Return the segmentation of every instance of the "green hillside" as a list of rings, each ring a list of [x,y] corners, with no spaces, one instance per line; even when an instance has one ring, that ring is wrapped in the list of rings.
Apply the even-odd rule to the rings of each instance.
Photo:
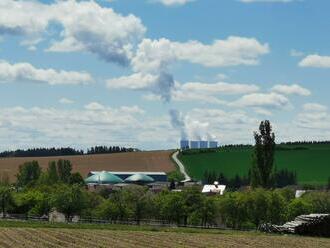
[[[325,184],[330,176],[330,145],[318,144],[313,144],[311,145],[281,145],[277,147],[275,158],[275,164],[278,169],[286,169],[297,172],[298,179],[298,183],[303,184]],[[253,151],[251,147],[228,147],[226,148],[220,148],[217,152],[212,151],[204,153],[200,153],[188,152],[184,154],[181,153],[179,157],[186,167],[189,175],[196,179],[202,179],[203,175],[206,170],[211,171],[221,172],[228,177],[232,177],[238,174],[242,176],[247,174],[251,164],[251,156]]]

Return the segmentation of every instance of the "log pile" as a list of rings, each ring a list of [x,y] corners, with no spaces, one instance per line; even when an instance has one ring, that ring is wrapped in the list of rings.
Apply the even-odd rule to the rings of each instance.
[[[282,233],[303,235],[314,236],[330,237],[330,214],[311,214],[309,215],[303,215],[296,217],[294,221],[289,222],[281,226],[269,224],[264,224],[260,226],[260,230],[264,232],[273,233]]]

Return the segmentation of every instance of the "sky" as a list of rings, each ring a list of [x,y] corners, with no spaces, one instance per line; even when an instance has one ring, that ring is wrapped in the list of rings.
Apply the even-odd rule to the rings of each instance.
[[[330,140],[330,83],[330,34],[328,30],[330,19],[328,13],[330,2],[326,0],[93,0],[80,1],[76,0],[0,0],[0,150],[68,146],[84,149],[96,145],[116,145],[133,147],[148,150],[177,148],[181,138],[193,140],[216,140],[223,144],[253,144],[253,134],[262,120],[271,120],[277,142],[311,140]]]

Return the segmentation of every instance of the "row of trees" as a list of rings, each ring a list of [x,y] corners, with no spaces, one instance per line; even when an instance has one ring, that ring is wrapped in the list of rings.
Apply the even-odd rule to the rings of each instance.
[[[57,156],[78,155],[83,155],[85,151],[81,150],[77,150],[72,148],[66,147],[68,148],[37,148],[24,150],[20,149],[13,151],[5,151],[0,153],[0,157],[36,157],[53,156]]]
[[[251,183],[251,174],[249,171],[248,176],[241,176],[237,174],[234,177],[230,178],[226,177],[223,173],[218,173],[214,171],[205,171],[203,177],[203,183],[209,184],[213,184],[216,180],[217,181],[221,184],[225,185],[231,190],[236,190],[240,188],[245,186],[249,186]],[[275,171],[274,177],[273,179],[274,181],[273,186],[276,188],[281,188],[292,185],[297,185],[297,174],[294,172],[289,171],[286,169],[282,169],[284,170]]]
[[[132,152],[136,151],[136,149],[116,146],[96,146],[88,149],[86,153],[82,150],[77,150],[73,148],[68,147],[66,148],[37,148],[24,150],[20,149],[13,151],[5,151],[0,153],[0,157],[35,157],[58,156],[80,155],[89,154],[104,154],[111,153],[128,152]]]
[[[38,161],[27,162],[20,166],[17,176],[16,186],[19,188],[30,187],[37,185],[51,185],[59,183],[66,184],[72,184],[70,185],[76,184],[83,185],[84,181],[82,177],[79,173],[72,173],[72,163],[68,160],[63,160],[61,159],[57,161],[50,161],[46,171],[42,171],[42,169],[39,165]]]
[[[229,192],[222,196],[207,196],[200,193],[200,188],[187,188],[182,192],[172,192],[165,190],[157,194],[150,191],[145,187],[132,185],[119,191],[111,192],[103,188],[97,192],[88,192],[85,188],[78,185],[73,185],[58,183],[53,185],[38,184],[33,187],[27,187],[19,191],[15,191],[5,185],[0,186],[1,209],[4,213],[29,214],[40,216],[47,215],[54,208],[65,214],[67,220],[70,221],[74,215],[79,215],[84,219],[96,218],[113,222],[134,220],[138,223],[142,220],[160,220],[166,223],[182,225],[221,225],[233,228],[256,228],[263,223],[281,224],[301,214],[318,213],[330,213],[330,192],[322,192],[306,193],[302,198],[294,199],[294,191],[288,189],[272,190],[266,190],[260,189],[243,192]]]
[[[120,147],[118,146],[96,146],[87,150],[87,154],[101,154],[114,153],[129,152],[133,152],[137,150],[133,148]]]

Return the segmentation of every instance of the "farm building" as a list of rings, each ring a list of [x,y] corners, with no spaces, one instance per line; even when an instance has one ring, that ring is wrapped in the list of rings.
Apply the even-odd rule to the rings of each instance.
[[[153,179],[153,182],[168,182],[167,175],[165,172],[129,172],[113,171],[109,171],[107,172],[118,177],[123,181],[124,181],[130,177],[134,176],[135,175],[144,175]],[[89,174],[89,176],[95,175],[101,173],[97,171],[91,171]]]
[[[226,185],[219,185],[218,182],[214,182],[214,184],[212,185],[205,185],[203,186],[202,193],[209,194],[218,194],[223,195],[226,188]]]
[[[88,184],[102,184],[100,185],[123,183],[124,181],[119,177],[111,173],[105,171],[101,171],[103,172],[94,173],[84,180]]]

